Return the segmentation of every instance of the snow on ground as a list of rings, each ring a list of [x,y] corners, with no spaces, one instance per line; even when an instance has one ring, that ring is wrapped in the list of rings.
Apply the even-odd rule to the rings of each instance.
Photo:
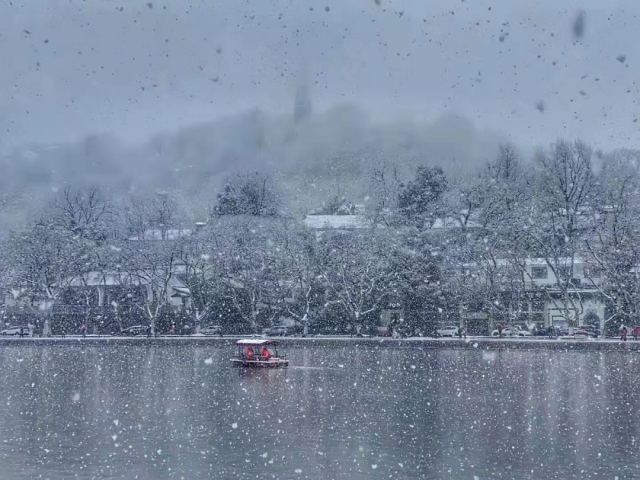
[[[577,338],[571,337],[547,338],[534,337],[500,338],[485,336],[469,336],[465,339],[453,338],[413,337],[398,339],[387,337],[353,337],[346,335],[330,335],[299,337],[268,337],[261,335],[245,335],[215,336],[194,335],[190,336],[164,335],[155,337],[135,336],[88,335],[84,337],[80,335],[66,335],[68,336],[36,337],[0,337],[0,341],[31,341],[36,340],[40,342],[53,341],[86,342],[110,340],[115,342],[122,341],[137,341],[141,343],[148,341],[164,341],[201,342],[205,340],[228,341],[238,340],[244,338],[269,338],[282,341],[311,342],[319,340],[342,342],[360,342],[364,341],[371,342],[398,343],[415,342],[450,343],[456,344],[461,342],[470,343],[475,342],[492,343],[541,344],[565,342],[575,344],[585,343],[590,344],[607,344],[618,343],[631,344],[640,343],[633,340],[622,341],[617,338]]]

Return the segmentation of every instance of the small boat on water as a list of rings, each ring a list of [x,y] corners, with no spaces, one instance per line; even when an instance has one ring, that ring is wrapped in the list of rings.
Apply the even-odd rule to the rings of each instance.
[[[267,368],[279,368],[288,367],[289,361],[285,355],[279,355],[277,349],[278,341],[259,339],[244,339],[237,342],[238,350],[238,354],[236,358],[232,358],[231,361],[234,366],[244,367]]]

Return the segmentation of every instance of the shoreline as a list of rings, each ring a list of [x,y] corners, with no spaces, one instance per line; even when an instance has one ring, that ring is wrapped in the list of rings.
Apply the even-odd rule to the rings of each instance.
[[[640,341],[629,340],[625,342],[617,339],[540,339],[473,337],[461,339],[419,337],[400,339],[377,337],[368,338],[356,337],[330,337],[258,337],[278,341],[285,347],[310,347],[337,346],[397,348],[454,349],[463,349],[468,348],[486,350],[551,350],[574,351],[640,351]],[[205,336],[162,336],[153,338],[143,337],[94,336],[45,337],[14,338],[0,337],[0,346],[40,345],[45,346],[141,346],[234,345],[239,339],[257,337],[237,336],[213,337]]]

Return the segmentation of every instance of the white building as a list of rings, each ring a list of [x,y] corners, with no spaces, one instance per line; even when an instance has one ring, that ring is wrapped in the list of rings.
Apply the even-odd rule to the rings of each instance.
[[[599,279],[591,275],[587,264],[583,258],[561,258],[556,261],[548,261],[542,258],[527,258],[516,261],[501,259],[494,262],[466,264],[460,267],[459,278],[471,288],[478,287],[479,291],[494,293],[496,298],[496,308],[491,311],[479,311],[471,309],[464,313],[465,319],[480,328],[482,323],[486,324],[485,329],[493,329],[495,324],[516,321],[546,327],[550,326],[563,327],[591,324],[598,325],[603,331],[605,319],[605,304],[598,288]]]

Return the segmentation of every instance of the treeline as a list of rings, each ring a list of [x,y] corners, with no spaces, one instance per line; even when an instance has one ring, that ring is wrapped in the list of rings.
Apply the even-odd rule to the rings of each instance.
[[[98,188],[65,189],[44,209],[30,228],[12,233],[2,247],[3,284],[14,298],[40,320],[45,334],[50,333],[56,306],[71,303],[65,293],[73,289],[86,297],[73,303],[98,306],[113,313],[110,322],[122,328],[126,322],[117,311],[126,307],[153,328],[165,328],[167,315],[174,315],[194,328],[205,323],[224,323],[238,331],[257,331],[288,316],[306,327],[328,331],[377,326],[382,310],[394,311],[392,327],[430,334],[436,324],[460,321],[468,312],[483,312],[493,320],[507,323],[531,319],[523,316],[532,295],[552,299],[572,322],[582,309],[575,269],[578,263],[588,265],[587,280],[607,304],[607,322],[627,323],[638,318],[638,262],[640,195],[637,152],[619,151],[597,157],[584,142],[558,141],[537,154],[533,162],[523,162],[513,147],[502,147],[497,157],[476,171],[448,177],[440,167],[418,167],[412,178],[403,178],[401,166],[377,159],[363,177],[363,199],[332,197],[318,207],[318,214],[353,215],[365,211],[356,228],[313,230],[287,212],[293,199],[284,197],[276,175],[253,173],[232,177],[209,205],[192,205],[178,192],[135,193],[125,198],[112,198]],[[528,260],[534,258],[544,262],[556,277],[555,292],[533,288]],[[190,297],[178,310],[169,306],[176,287],[189,289]],[[95,293],[99,284],[109,287],[110,295]]]

